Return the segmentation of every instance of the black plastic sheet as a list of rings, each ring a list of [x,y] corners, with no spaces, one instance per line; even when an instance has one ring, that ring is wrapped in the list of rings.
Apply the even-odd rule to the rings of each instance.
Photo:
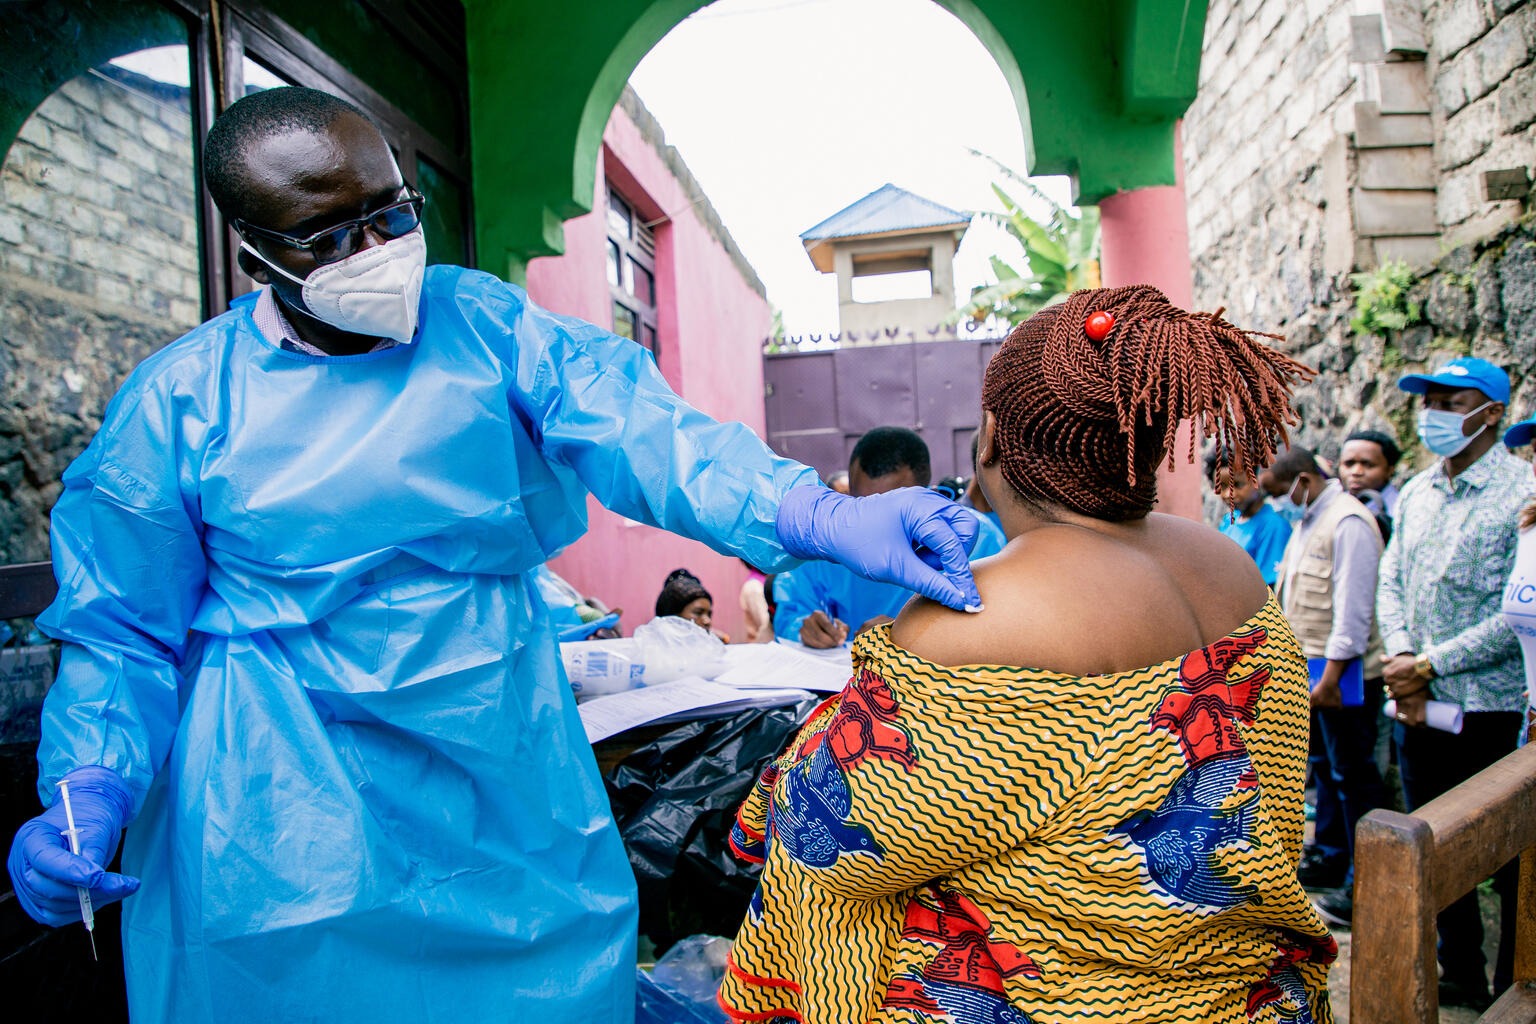
[[[640,932],[651,939],[659,955],[681,938],[697,934],[735,936],[757,884],[759,867],[740,861],[731,851],[728,840],[736,811],[768,761],[780,754],[821,698],[811,698],[794,705],[746,711],[724,718],[685,723],[623,758],[607,780],[609,799],[639,886]]]

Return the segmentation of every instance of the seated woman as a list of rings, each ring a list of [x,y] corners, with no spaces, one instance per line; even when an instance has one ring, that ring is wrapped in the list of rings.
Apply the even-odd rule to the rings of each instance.
[[[1148,286],[1078,293],[1017,327],[986,370],[978,472],[1010,543],[975,571],[986,609],[966,616],[920,600],[855,644],[852,682],[817,711],[745,803],[732,839],[741,854],[766,860],[761,882],[735,943],[719,1002],[736,1020],[858,1022],[1330,1021],[1325,975],[1337,948],[1298,882],[1309,714],[1305,659],[1255,564],[1230,540],[1200,523],[1154,513],[1157,466],[1172,455],[1178,424],[1193,418],[1229,452],[1235,472],[1267,464],[1291,419],[1288,389],[1308,371],[1213,314],[1187,314]]]
[[[655,605],[655,616],[674,616],[686,619],[706,630],[725,643],[729,643],[729,636],[712,628],[713,607],[711,594],[706,590],[701,581],[688,570],[681,568],[671,572],[667,577]]]

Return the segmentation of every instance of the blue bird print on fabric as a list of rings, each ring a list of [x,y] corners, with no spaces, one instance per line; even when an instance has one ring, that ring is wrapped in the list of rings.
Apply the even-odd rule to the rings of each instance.
[[[841,855],[858,853],[881,857],[883,849],[866,826],[846,820],[852,809],[852,800],[847,781],[827,745],[823,744],[807,757],[782,773],[782,797],[776,797],[772,807],[773,840],[782,843],[795,860],[809,867],[824,868],[833,866]]]
[[[1257,891],[1253,883],[1235,883],[1222,869],[1214,857],[1218,848],[1250,841],[1257,791],[1252,782],[1252,766],[1246,755],[1205,762],[1184,772],[1156,810],[1140,812],[1111,831],[1126,836],[1144,851],[1148,877],[1157,888],[1181,901],[1219,908],[1231,907],[1251,900]]]

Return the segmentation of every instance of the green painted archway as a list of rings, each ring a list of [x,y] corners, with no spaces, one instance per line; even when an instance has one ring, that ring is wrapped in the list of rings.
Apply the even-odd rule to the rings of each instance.
[[[465,0],[478,252],[483,269],[518,279],[528,259],[563,251],[563,221],[590,209],[603,128],[632,71],[649,50],[686,17],[706,4],[697,0],[587,0],[573,4],[531,4],[523,0]],[[1207,0],[934,0],[968,26],[997,61],[1017,104],[1032,173],[1070,174],[1084,203],[1143,186],[1174,184],[1174,124],[1195,96]]]

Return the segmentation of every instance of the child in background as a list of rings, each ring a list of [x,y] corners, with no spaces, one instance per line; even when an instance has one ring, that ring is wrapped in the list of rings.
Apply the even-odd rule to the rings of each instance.
[[[1256,485],[1251,476],[1235,473],[1221,464],[1221,452],[1214,446],[1204,457],[1205,472],[1216,495],[1224,500],[1233,510],[1223,518],[1218,529],[1243,548],[1256,563],[1266,583],[1272,587],[1276,584],[1278,566],[1292,533],[1292,524],[1279,515],[1265,500],[1265,495]]]
[[[684,618],[709,631],[723,642],[729,643],[729,636],[712,628],[712,597],[699,579],[686,569],[680,568],[669,574],[656,601],[655,612],[657,616],[674,616]]]

